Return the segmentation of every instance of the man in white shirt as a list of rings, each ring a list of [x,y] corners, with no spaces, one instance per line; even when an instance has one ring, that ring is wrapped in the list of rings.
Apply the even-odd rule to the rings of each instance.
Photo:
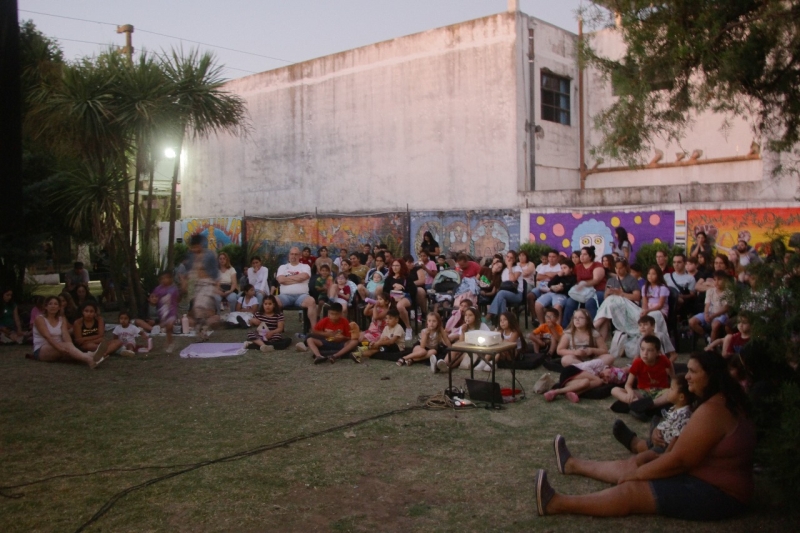
[[[561,274],[560,256],[554,249],[548,252],[546,263],[542,263],[536,267],[536,287],[532,291],[535,295],[537,297],[544,293],[549,292],[548,283],[556,276]]]
[[[254,256],[251,260],[251,266],[247,271],[248,283],[254,286],[256,292],[256,296],[258,300],[259,310],[261,310],[261,306],[264,298],[269,292],[268,279],[268,267],[262,267],[262,262],[260,256]]]
[[[299,262],[301,255],[299,248],[293,246],[289,253],[289,263],[282,265],[278,268],[276,279],[280,286],[280,292],[278,298],[283,308],[297,306],[306,308],[309,320],[312,325],[316,324],[317,318],[317,306],[313,298],[309,295],[308,283],[311,276],[311,271],[309,266]]]
[[[695,287],[696,283],[695,276],[686,271],[686,258],[684,254],[675,254],[673,257],[673,267],[675,271],[673,273],[665,274],[664,278],[668,287],[676,289],[680,294],[678,300],[679,308],[688,303],[693,302],[696,295]]]

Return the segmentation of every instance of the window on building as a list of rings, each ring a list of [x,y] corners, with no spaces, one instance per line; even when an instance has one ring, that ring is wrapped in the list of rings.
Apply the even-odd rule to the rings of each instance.
[[[570,125],[570,80],[566,78],[561,77],[548,73],[542,72],[541,77],[541,116],[543,120],[555,122],[565,125]]]

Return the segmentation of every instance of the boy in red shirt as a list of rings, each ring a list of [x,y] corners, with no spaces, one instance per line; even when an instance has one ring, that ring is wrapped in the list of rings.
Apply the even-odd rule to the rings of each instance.
[[[672,363],[665,355],[661,354],[661,343],[658,337],[651,335],[646,335],[640,342],[640,357],[635,359],[630,369],[628,378],[624,388],[616,387],[611,391],[613,397],[619,401],[630,406],[630,410],[639,419],[646,411],[655,407],[662,407],[669,404],[668,395],[662,393],[665,389],[669,389],[671,380],[674,376],[674,371]],[[634,390],[634,382],[636,382],[636,387]]]
[[[343,356],[354,351],[358,344],[358,339],[352,339],[350,325],[347,319],[342,316],[342,305],[337,302],[332,302],[329,308],[327,317],[320,320],[309,334],[306,344],[300,343],[296,346],[299,351],[310,350],[314,357],[314,364],[320,364],[326,362],[334,363]],[[327,357],[321,355],[320,350],[330,351],[337,350],[335,354]]]

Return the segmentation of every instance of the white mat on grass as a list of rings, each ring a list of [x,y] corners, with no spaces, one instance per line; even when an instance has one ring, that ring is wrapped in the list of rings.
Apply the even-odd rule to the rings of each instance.
[[[180,352],[181,358],[210,358],[236,356],[245,354],[248,350],[243,347],[243,343],[209,343],[197,343],[189,345]]]

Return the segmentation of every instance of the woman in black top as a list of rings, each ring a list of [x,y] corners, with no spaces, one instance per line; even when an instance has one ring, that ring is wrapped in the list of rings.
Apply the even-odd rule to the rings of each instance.
[[[402,322],[406,329],[406,336],[410,337],[410,323],[408,311],[412,304],[411,300],[412,296],[416,294],[416,286],[408,271],[405,262],[401,259],[393,259],[390,270],[384,281],[384,294],[389,292],[391,297],[395,302]],[[402,296],[398,293],[402,292]]]
[[[423,235],[423,239],[421,245],[421,249],[427,252],[430,257],[437,257],[440,253],[440,246],[438,242],[434,239],[432,234],[430,231],[426,231]]]

